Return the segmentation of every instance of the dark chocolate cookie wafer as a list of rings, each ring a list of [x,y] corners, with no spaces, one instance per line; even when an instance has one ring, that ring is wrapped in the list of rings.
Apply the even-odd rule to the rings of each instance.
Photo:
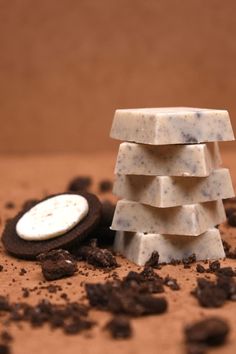
[[[72,229],[68,231],[64,234],[55,238],[41,241],[26,241],[19,237],[16,232],[16,225],[18,221],[23,215],[25,213],[25,209],[20,212],[12,219],[8,221],[2,235],[2,241],[4,246],[7,251],[18,258],[33,259],[41,253],[47,252],[51,250],[60,248],[69,249],[78,245],[96,228],[99,223],[101,216],[101,203],[95,195],[86,192],[77,193],[87,199],[89,206],[89,210],[87,216]],[[54,194],[40,201],[40,202],[55,196]],[[78,194],[68,192],[60,194]]]

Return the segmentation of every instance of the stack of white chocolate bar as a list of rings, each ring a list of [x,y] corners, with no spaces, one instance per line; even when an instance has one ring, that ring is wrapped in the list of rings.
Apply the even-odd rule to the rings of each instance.
[[[217,142],[235,140],[227,110],[177,108],[124,109],[116,111],[111,131],[111,137],[117,139],[125,141],[120,146],[115,169],[116,178],[113,192],[122,199],[117,204],[111,229],[117,230],[114,249],[138,265],[144,265],[150,258],[154,250],[158,252],[160,262],[169,262],[173,259],[182,259],[195,253],[197,260],[218,259],[225,256],[219,231],[215,226],[225,221],[225,213],[222,199],[234,197],[234,192],[229,171],[225,168],[220,168],[221,160]]]

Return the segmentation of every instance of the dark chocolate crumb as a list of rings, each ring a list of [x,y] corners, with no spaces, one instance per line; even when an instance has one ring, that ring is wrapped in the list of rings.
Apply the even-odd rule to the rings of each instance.
[[[232,207],[227,207],[229,208],[225,208],[226,217],[228,218],[234,213],[236,213],[236,208]]]
[[[19,273],[20,276],[22,276],[26,274],[28,272],[23,268],[22,267]]]
[[[176,266],[182,264],[182,261],[181,260],[171,259],[170,263],[171,265]],[[163,266],[163,263],[162,264]]]
[[[30,292],[28,288],[22,288],[22,295],[25,299],[26,298],[30,296]]]
[[[184,258],[181,260],[175,259],[171,259],[171,260],[170,264],[175,266],[178,265],[183,264],[184,266],[184,268],[191,268],[191,264],[196,262],[196,256],[197,255],[193,254],[189,256]],[[163,263],[162,264],[163,266]]]
[[[171,276],[166,276],[164,279],[164,284],[170,288],[175,291],[180,290],[180,286],[175,278],[169,277]]]
[[[67,189],[67,190],[71,192],[75,192],[88,191],[92,184],[92,178],[88,176],[79,176],[74,178],[69,182]]]
[[[183,263],[185,267],[191,265],[191,264],[196,262],[196,256],[193,252],[193,254],[189,256],[184,258],[182,261],[182,263]]]
[[[74,335],[80,333],[81,331],[90,329],[94,326],[95,322],[83,319],[82,321],[80,317],[73,316],[71,321],[64,324],[63,330],[64,328],[64,333],[71,335]]]
[[[221,275],[217,277],[217,281],[216,283],[217,287],[223,290],[226,296],[227,300],[236,301],[236,283],[233,278],[227,276]]]
[[[217,274],[220,275],[229,276],[227,277],[232,277],[236,276],[236,272],[231,268],[233,267],[221,267],[221,268],[217,270]]]
[[[186,354],[206,354],[207,352],[207,346],[203,344],[199,343],[187,343],[186,350]]]
[[[216,272],[219,271],[219,270],[221,266],[219,261],[217,259],[216,261],[210,262],[209,266],[209,270],[212,272]]]
[[[24,303],[9,303],[5,297],[5,300],[8,304],[7,310],[5,310],[8,314],[7,323],[16,322],[26,322],[30,323],[32,327],[40,327],[47,323],[49,324],[51,328],[60,328],[67,334],[75,334],[87,329],[90,329],[95,323],[87,318],[88,316],[88,307],[75,302],[71,303],[67,303],[63,305],[59,305],[53,304],[49,301],[43,300],[34,306]]]
[[[235,212],[231,214],[227,219],[229,225],[233,227],[236,227],[236,212]]]
[[[229,244],[229,243],[224,240],[222,240],[225,253],[227,258],[234,259],[236,259],[236,249],[232,249],[232,248]]]
[[[158,275],[154,271],[151,267],[145,267],[144,270],[139,273],[132,271],[129,272],[126,277],[124,277],[122,282],[125,287],[128,288],[137,289],[137,291],[152,293],[163,293],[164,291],[164,282],[163,278]]]
[[[0,344],[0,354],[10,354],[11,353],[10,348],[7,344]]]
[[[107,180],[102,180],[99,184],[99,190],[101,193],[110,192],[112,190],[113,186],[113,182],[109,180],[105,179]]]
[[[75,259],[69,252],[65,250],[60,249],[58,250],[53,250],[47,253],[41,254],[36,258],[41,262],[42,272],[46,280],[53,280],[71,276],[78,270],[77,263]]]
[[[8,209],[14,209],[15,208],[15,204],[11,201],[9,201],[5,203],[5,208]]]
[[[66,301],[70,300],[69,299],[67,293],[63,293],[59,296]]]
[[[122,280],[108,281],[105,283],[85,284],[85,287],[88,299],[91,306],[103,310],[118,314],[122,314],[136,317],[146,315],[163,313],[167,311],[167,302],[165,298],[157,298],[150,295],[153,293],[159,293],[164,291],[163,286],[163,279],[156,274],[154,272],[152,268],[146,268],[141,273],[131,272]]]
[[[6,343],[8,343],[12,341],[13,341],[13,337],[12,336],[7,330],[3,330],[1,333],[1,340]]]
[[[222,345],[225,341],[229,333],[230,329],[228,323],[224,320],[218,317],[210,317],[205,319],[204,319],[186,327],[185,330],[186,341],[189,343],[196,343],[204,344],[208,346],[217,346]]]
[[[8,312],[10,309],[10,307],[9,302],[7,297],[0,295],[0,311]]]
[[[3,271],[4,268],[3,265],[0,265],[0,272]]]
[[[197,264],[196,269],[197,272],[200,273],[205,273],[206,271],[206,269],[204,268],[205,267],[200,264]]]
[[[157,251],[153,251],[150,258],[146,263],[145,265],[146,267],[150,267],[159,269],[160,268],[159,259],[159,253]]]
[[[80,247],[77,252],[77,256],[79,260],[84,260],[98,268],[103,268],[112,269],[118,267],[118,265],[116,259],[111,252],[107,249],[103,249],[96,246],[96,242],[95,240],[91,240],[89,245]]]
[[[52,294],[53,293],[57,293],[58,289],[60,291],[62,290],[61,286],[56,285],[52,284],[48,285],[50,286],[45,287],[48,291],[48,292]]]
[[[210,307],[208,308],[215,307],[221,307],[225,302],[227,298],[227,297],[224,290],[218,287],[214,282],[201,278],[200,278],[198,279],[197,280],[197,286],[193,292],[192,293],[198,300],[200,305],[204,307]]]
[[[212,308],[216,307],[220,307],[228,300],[236,301],[236,283],[231,276],[227,276],[217,273],[217,281],[212,281],[201,278],[197,279],[197,286],[192,293],[198,300],[199,304],[204,307]]]
[[[222,275],[230,277],[236,276],[236,272],[231,268],[233,267],[221,267],[219,260],[214,261],[209,263],[209,268],[207,269],[202,266],[203,265],[198,264],[197,267],[197,271],[200,273],[214,273],[217,275]]]
[[[112,319],[106,324],[105,329],[109,331],[113,339],[126,339],[131,337],[132,335],[132,330],[129,318],[125,316],[118,315]]]

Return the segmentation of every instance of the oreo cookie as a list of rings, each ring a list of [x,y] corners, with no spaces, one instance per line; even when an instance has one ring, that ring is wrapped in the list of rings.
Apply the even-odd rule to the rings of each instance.
[[[101,204],[99,200],[95,195],[85,192],[76,193],[74,192],[65,192],[57,195],[69,194],[77,194],[87,199],[89,210],[87,216],[73,228],[62,235],[51,239],[39,241],[27,241],[19,237],[16,231],[16,224],[27,210],[25,208],[17,214],[14,218],[9,220],[6,225],[2,235],[2,242],[6,250],[13,255],[18,258],[31,259],[35,259],[40,253],[44,253],[52,250],[61,248],[64,249],[70,249],[76,247],[81,244],[81,243],[98,225],[100,221],[102,210]],[[56,195],[51,195],[38,202],[43,201],[56,196]]]

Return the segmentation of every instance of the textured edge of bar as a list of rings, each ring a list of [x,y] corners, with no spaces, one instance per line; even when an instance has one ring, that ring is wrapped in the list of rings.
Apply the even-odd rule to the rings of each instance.
[[[219,168],[222,162],[218,144],[217,142],[197,144],[175,145],[166,145],[156,146],[126,142],[120,144],[115,167],[115,174],[136,175],[161,176],[182,176],[187,177],[191,176],[204,177],[208,176],[215,168]]]
[[[182,259],[191,255],[194,253],[197,260],[207,260],[205,259],[214,260],[224,258],[225,256],[224,250],[219,230],[215,228],[211,228],[204,233],[194,238],[190,238],[186,236],[152,234],[134,233],[129,233],[121,231],[117,232],[116,234],[114,246],[114,251],[121,254],[131,261],[141,266],[143,266],[150,258],[153,251],[157,251],[159,255],[159,263],[163,262],[170,263],[172,259],[182,260]],[[154,246],[150,247],[150,243],[155,244]]]
[[[155,207],[164,208],[196,203],[201,203],[221,199],[231,198],[235,196],[229,170],[225,168],[219,168],[221,169],[216,169],[207,177],[202,178],[196,177],[188,177],[152,176],[128,175],[116,175],[113,189],[113,193],[119,197],[135,201]]]
[[[126,200],[119,200],[116,207],[111,228],[112,230],[121,231],[138,232],[153,233],[174,235],[176,234],[189,236],[198,236],[208,229],[225,221],[226,219],[224,207],[221,200],[203,203],[200,203],[168,208],[158,208]],[[139,225],[139,214],[142,215],[142,220]]]

